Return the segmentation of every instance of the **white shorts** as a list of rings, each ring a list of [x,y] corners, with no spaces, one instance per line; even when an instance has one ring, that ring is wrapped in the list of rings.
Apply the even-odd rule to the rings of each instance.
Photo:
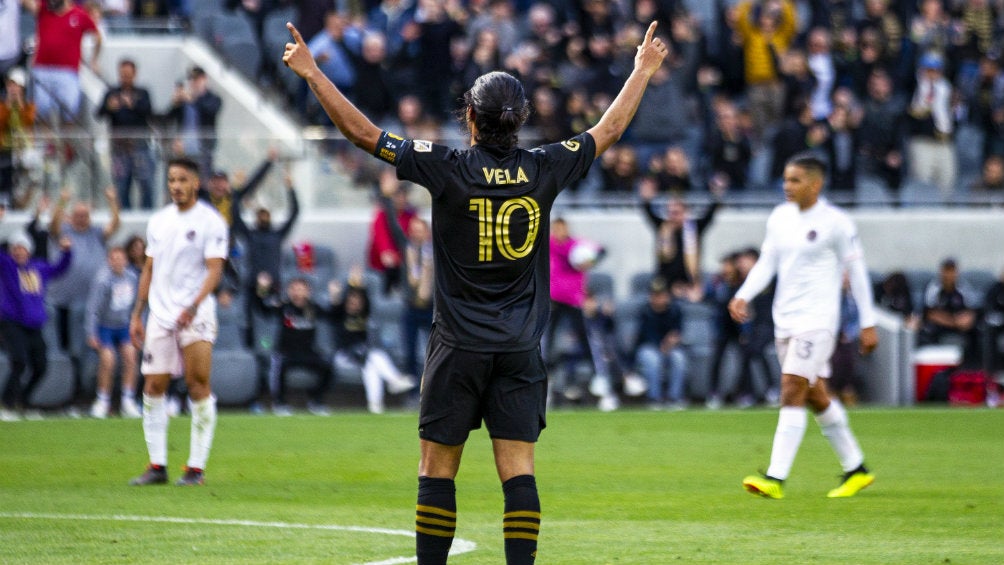
[[[165,328],[152,320],[148,322],[143,347],[141,373],[145,375],[160,375],[169,374],[176,377],[182,375],[184,368],[182,350],[189,345],[202,341],[214,343],[217,335],[217,324],[214,316],[208,316],[203,319],[196,320],[183,329],[179,330]]]
[[[835,337],[832,332],[825,330],[818,330],[785,338],[776,339],[776,348],[782,374],[791,374],[806,378],[812,386],[818,378],[829,378],[831,372],[830,365],[830,360],[835,348]]]

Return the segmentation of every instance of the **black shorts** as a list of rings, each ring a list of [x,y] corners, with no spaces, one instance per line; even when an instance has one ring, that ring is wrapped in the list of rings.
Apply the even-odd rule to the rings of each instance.
[[[429,338],[427,358],[422,383],[419,422],[419,435],[421,439],[447,445],[459,445],[465,443],[471,430],[478,429],[483,419],[491,438],[535,442],[546,424],[545,418],[547,387],[547,378],[539,347],[530,351],[509,352],[475,352],[455,348],[444,343],[434,328]]]

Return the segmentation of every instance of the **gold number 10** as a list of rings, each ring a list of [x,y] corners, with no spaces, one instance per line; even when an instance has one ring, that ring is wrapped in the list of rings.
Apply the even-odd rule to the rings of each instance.
[[[494,215],[492,201],[487,198],[479,198],[471,199],[469,209],[478,213],[478,260],[483,262],[492,261],[493,251],[497,245],[499,251],[504,258],[511,260],[523,258],[531,252],[540,226],[541,214],[538,203],[531,197],[521,197],[504,201],[500,206],[497,216]],[[519,210],[523,210],[528,214],[526,240],[516,248],[511,244],[509,228],[512,214]]]

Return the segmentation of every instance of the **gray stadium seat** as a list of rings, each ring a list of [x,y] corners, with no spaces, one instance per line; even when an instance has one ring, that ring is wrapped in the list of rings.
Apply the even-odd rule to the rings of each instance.
[[[652,272],[644,272],[640,273],[637,273],[630,278],[630,296],[634,297],[641,296],[647,296],[649,284],[653,276]]]
[[[257,363],[254,354],[249,351],[241,349],[226,349],[224,350],[214,350],[212,364],[212,389],[220,405],[227,406],[238,406],[250,404],[258,395]]]
[[[595,295],[610,298],[614,297],[614,280],[611,274],[592,271],[588,274],[587,283],[587,287],[591,293]]]

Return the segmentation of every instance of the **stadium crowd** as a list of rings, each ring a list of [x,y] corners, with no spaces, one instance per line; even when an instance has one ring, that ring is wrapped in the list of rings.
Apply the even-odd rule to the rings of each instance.
[[[266,90],[282,93],[306,123],[331,126],[300,81],[289,80],[289,71],[275,64],[276,43],[284,41],[286,18],[296,21],[325,74],[377,123],[412,136],[435,139],[454,133],[453,118],[460,95],[487,69],[503,69],[524,81],[533,101],[533,143],[564,139],[595,124],[628,69],[646,21],[656,20],[671,47],[670,61],[655,77],[626,136],[574,190],[586,196],[631,195],[647,183],[662,191],[699,192],[710,184],[727,186],[734,191],[776,188],[784,161],[806,148],[820,152],[831,164],[833,198],[851,202],[865,192],[874,201],[894,202],[904,186],[930,189],[941,201],[982,200],[1004,188],[1004,81],[1000,69],[1002,3],[990,0],[925,0],[893,3],[886,0],[754,0],[703,2],[676,0],[605,1],[601,0],[405,0],[213,2],[43,2],[24,0],[20,4],[43,15],[71,9],[86,22],[71,40],[57,28],[39,24],[37,36],[17,39],[18,3],[4,3],[5,44],[0,52],[0,71],[14,70],[13,83],[25,83],[25,74],[15,70],[31,61],[31,82],[40,122],[50,119],[52,91],[65,117],[72,117],[80,91],[71,75],[46,83],[49,67],[75,73],[79,47],[50,62],[49,47],[87,43],[87,37],[142,27],[150,18],[169,18],[187,33],[200,34]],[[201,88],[181,87],[167,116],[146,116],[140,107],[121,124],[107,102],[98,113],[127,128],[162,119],[179,144],[192,124],[209,129],[201,148],[181,147],[211,157],[216,106],[183,107]],[[112,145],[113,159],[122,179],[131,163],[142,184],[145,156],[123,159],[121,146]],[[240,49],[230,49],[225,40],[239,29],[248,34]],[[7,121],[0,110],[0,130],[24,126],[25,120]],[[0,136],[0,147],[10,152],[13,146],[9,136]],[[370,183],[375,173],[364,169],[356,180]],[[101,48],[98,40],[88,61],[93,66]],[[236,19],[244,23],[232,29],[219,22]],[[234,59],[255,54],[251,66]]]
[[[381,126],[409,137],[439,139],[449,133],[460,95],[484,72],[500,68],[522,79],[533,102],[531,143],[563,140],[594,125],[623,81],[646,23],[657,19],[672,56],[653,78],[630,130],[573,190],[579,195],[637,198],[656,235],[652,275],[642,272],[629,300],[617,302],[594,266],[603,256],[573,262],[571,243],[556,241],[552,272],[581,273],[572,295],[555,293],[556,326],[549,334],[548,361],[558,378],[554,402],[580,402],[584,387],[610,410],[624,397],[645,393],[652,407],[681,407],[701,397],[713,408],[730,399],[740,405],[776,401],[776,374],[770,363],[769,314],[736,326],[724,310],[755,257],[755,250],[738,250],[722,259],[720,273],[699,273],[700,236],[723,196],[762,190],[774,201],[783,163],[805,149],[819,152],[831,166],[831,196],[850,202],[868,190],[895,195],[909,185],[930,187],[943,201],[1004,192],[1004,79],[1000,65],[1004,2],[988,0],[862,0],[756,0],[696,2],[677,0],[404,0],[213,2],[22,2],[0,6],[0,70],[6,77],[0,111],[0,192],[4,205],[27,208],[36,197],[39,217],[47,213],[48,198],[26,192],[17,174],[35,166],[32,132],[72,118],[74,107],[49,94],[79,87],[66,72],[45,73],[38,60],[69,39],[43,24],[45,17],[73,12],[91,20],[74,39],[74,75],[85,36],[138,26],[149,18],[168,17],[186,32],[217,38],[210,23],[216,13],[238,14],[250,21],[263,57],[251,76],[262,88],[280,91],[306,124],[331,125],[300,82],[287,81],[269,49],[274,16],[293,16],[325,74]],[[231,268],[221,290],[221,332],[232,330],[243,338],[230,346],[257,355],[260,391],[279,413],[287,413],[286,368],[301,362],[317,374],[308,405],[323,414],[330,384],[346,374],[360,374],[370,411],[383,411],[383,392],[404,393],[422,365],[416,337],[431,323],[428,227],[392,174],[345,157],[358,182],[378,186],[366,273],[340,266],[322,246],[287,241],[298,204],[288,177],[289,223],[276,228],[266,207],[255,209],[253,226],[241,219],[242,199],[267,177],[273,153],[246,182],[213,166],[218,105],[202,69],[192,69],[164,117],[151,114],[148,94],[132,80],[141,61],[118,61],[119,78],[95,112],[113,126],[109,157],[115,188],[105,192],[116,218],[102,230],[89,225],[87,204],[32,234],[9,242],[15,264],[27,250],[44,260],[58,256],[60,233],[73,239],[69,273],[88,272],[46,294],[58,347],[73,359],[71,415],[78,406],[87,350],[73,339],[100,353],[99,379],[91,415],[108,415],[112,392],[107,374],[116,354],[128,374],[130,354],[98,312],[128,298],[129,275],[142,261],[142,237],[106,251],[117,227],[117,207],[155,207],[151,153],[135,143],[136,129],[168,124],[171,151],[199,155],[209,200],[233,226]],[[943,261],[934,280],[908,280],[904,272],[875,277],[879,305],[902,313],[924,343],[957,341],[974,363],[986,357],[987,336],[1000,333],[1002,282],[983,277],[978,290],[966,285],[954,261]],[[716,350],[714,365],[700,373],[687,361],[695,346],[682,338],[690,317],[711,320],[712,331],[702,334]],[[61,287],[104,290],[92,297],[93,309],[75,316]],[[712,203],[703,217],[693,218],[681,196],[707,193]],[[16,387],[4,395],[4,418],[17,418],[26,399]],[[134,416],[132,377],[124,373],[120,413]],[[721,375],[728,348],[738,348],[740,375]],[[37,34],[20,38],[17,18],[37,13]],[[853,305],[848,303],[844,339],[854,341]],[[851,367],[841,392],[853,399],[856,381]],[[10,363],[9,390],[27,364]],[[66,210],[70,195],[61,195],[54,210]],[[299,337],[281,336],[289,328],[307,332]],[[670,195],[664,212],[653,202]],[[8,356],[15,345],[4,333]],[[89,55],[99,57],[100,40]]]

